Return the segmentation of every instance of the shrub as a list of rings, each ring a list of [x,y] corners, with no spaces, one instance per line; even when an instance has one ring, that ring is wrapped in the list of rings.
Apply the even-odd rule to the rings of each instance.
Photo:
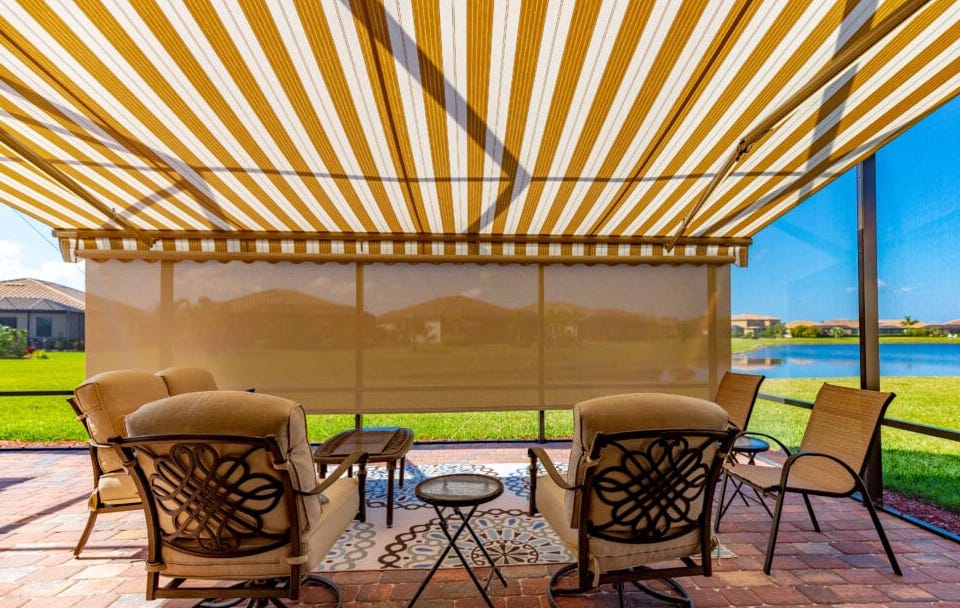
[[[0,357],[5,358],[22,358],[26,353],[27,345],[27,333],[26,329],[15,329],[0,324]]]
[[[817,338],[821,336],[819,328],[815,326],[797,325],[790,329],[790,336],[796,338]]]

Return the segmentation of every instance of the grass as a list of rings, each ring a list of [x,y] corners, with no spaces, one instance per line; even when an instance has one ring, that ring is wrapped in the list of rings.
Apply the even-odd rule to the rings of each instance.
[[[884,455],[884,478],[887,486],[902,493],[933,502],[960,513],[960,486],[957,482],[957,472],[960,468],[960,444],[885,427],[882,432]],[[369,414],[364,416],[365,426],[399,425],[413,428],[418,440],[534,440],[538,432],[538,414],[534,411],[507,411],[430,414]],[[63,397],[8,397],[3,399],[3,413],[0,417],[0,443],[84,443],[88,438]],[[955,407],[960,401],[960,378],[889,377],[884,379],[882,388],[898,394],[888,411],[888,417],[954,429],[958,427]],[[0,360],[0,391],[70,390],[84,379],[84,353],[52,352],[48,359]],[[792,447],[798,446],[809,411],[762,400],[756,406],[749,428],[779,437]],[[823,380],[817,379],[766,379],[760,392],[812,401]],[[310,440],[321,441],[354,424],[353,415],[309,415],[308,420]],[[547,438],[568,438],[572,432],[572,418],[568,410],[546,412],[545,422]],[[760,345],[765,340],[735,340],[734,349]],[[856,386],[858,379],[829,379],[833,383]]]

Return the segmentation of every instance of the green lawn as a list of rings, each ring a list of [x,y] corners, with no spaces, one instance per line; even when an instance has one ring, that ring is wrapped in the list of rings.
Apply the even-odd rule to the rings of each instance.
[[[882,436],[884,452],[884,475],[887,486],[907,494],[933,501],[960,513],[960,485],[956,482],[960,469],[960,444],[892,429],[884,429]],[[365,426],[401,425],[413,428],[419,440],[536,439],[538,416],[534,411],[431,414],[369,414],[364,416]],[[33,443],[86,442],[86,435],[63,396],[50,397],[8,397],[3,399],[3,413],[0,417],[0,441]],[[960,426],[956,408],[960,401],[960,378],[885,378],[882,389],[898,394],[888,411],[888,417],[955,429]],[[0,391],[53,390],[70,390],[84,378],[84,353],[52,352],[47,359],[0,360]],[[807,410],[762,400],[757,405],[749,428],[779,437],[792,446],[797,446],[808,415]],[[767,379],[760,392],[812,401],[822,381],[817,379]],[[310,415],[308,421],[311,441],[321,441],[354,424],[353,415]],[[568,438],[573,430],[570,411],[549,411],[546,415],[546,430],[548,438]],[[735,348],[756,345],[763,340],[739,340]],[[829,381],[855,387],[857,379],[849,378]]]

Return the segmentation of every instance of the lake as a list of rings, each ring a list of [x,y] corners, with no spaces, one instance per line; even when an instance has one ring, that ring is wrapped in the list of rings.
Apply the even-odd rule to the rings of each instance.
[[[786,344],[781,346],[767,346],[745,353],[733,355],[732,366],[734,371],[762,373],[770,378],[831,377],[842,377],[859,376],[859,344],[802,344],[794,345]],[[960,376],[960,343],[910,343],[900,344],[882,343],[880,347],[880,373],[885,376]]]

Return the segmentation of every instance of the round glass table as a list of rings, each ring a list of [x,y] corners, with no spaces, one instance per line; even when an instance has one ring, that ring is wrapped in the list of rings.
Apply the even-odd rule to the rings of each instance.
[[[506,582],[478,536],[470,526],[469,521],[479,506],[493,500],[503,493],[503,483],[495,477],[480,474],[460,473],[438,476],[424,480],[417,485],[415,492],[417,497],[434,508],[438,516],[440,527],[448,543],[409,603],[408,608],[412,607],[435,572],[443,562],[451,549],[455,552],[488,606],[493,607],[487,591],[495,574],[506,588]],[[471,568],[468,560],[456,543],[463,530],[468,531],[491,567],[491,571],[485,584],[481,584]],[[459,526],[451,526],[458,522]]]

